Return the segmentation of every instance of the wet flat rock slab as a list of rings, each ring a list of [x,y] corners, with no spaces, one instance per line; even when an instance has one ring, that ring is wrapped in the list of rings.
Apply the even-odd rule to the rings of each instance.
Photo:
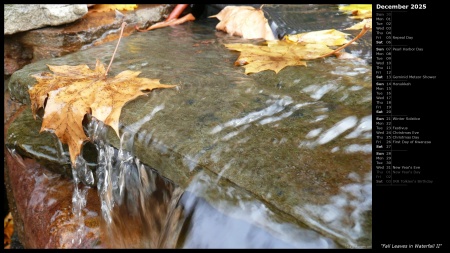
[[[218,185],[223,184],[247,193],[266,204],[277,217],[292,223],[305,224],[337,241],[342,247],[357,248],[371,247],[372,176],[371,121],[372,114],[371,67],[365,60],[339,60],[333,57],[308,61],[308,66],[287,67],[277,74],[270,70],[245,76],[243,67],[234,66],[238,53],[226,49],[223,44],[250,42],[215,31],[215,22],[209,21],[192,23],[136,34],[122,39],[112,67],[111,77],[124,70],[141,71],[140,77],[159,79],[161,83],[179,85],[178,89],[155,90],[126,104],[122,110],[120,131],[123,135],[122,142],[143,163],[157,170],[162,175],[185,189],[197,174],[205,173],[218,179]],[[13,75],[9,84],[12,97],[29,105],[28,88],[37,83],[30,75],[48,71],[47,65],[74,65],[87,64],[93,69],[97,58],[107,65],[116,45],[115,41],[59,58],[45,60],[28,65]],[[7,144],[23,150],[27,144],[27,131],[10,128]],[[213,204],[220,199],[236,200],[237,196],[212,189],[203,196]],[[119,140],[110,128],[108,142],[114,147],[121,148]],[[336,26],[348,21],[346,17],[340,17],[337,22]],[[51,157],[56,154],[44,151],[38,152]],[[356,44],[352,49],[358,51]]]
[[[173,7],[169,4],[141,4],[134,10],[123,10],[122,12],[108,11],[95,11],[93,7],[84,15],[80,18],[71,22],[57,26],[47,26],[42,23],[42,28],[30,30],[10,35],[5,35],[4,47],[5,51],[4,59],[5,75],[10,75],[15,71],[30,63],[43,59],[62,56],[83,49],[95,46],[109,41],[116,40],[119,36],[122,22],[128,23],[122,35],[127,36],[135,32],[135,26],[144,27],[148,25],[162,20],[164,15],[168,15]],[[52,5],[46,5],[45,8],[51,8]],[[34,5],[29,8],[36,8]],[[69,6],[63,6],[64,9]]]

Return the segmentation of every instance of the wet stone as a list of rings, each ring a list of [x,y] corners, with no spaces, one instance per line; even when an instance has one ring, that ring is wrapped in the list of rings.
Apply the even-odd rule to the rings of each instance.
[[[5,25],[4,34],[11,34],[43,27],[50,25],[54,26],[63,24],[70,23],[84,16],[88,12],[88,8],[86,4],[60,4],[56,5],[46,4],[6,4],[4,11],[5,19],[4,17]]]
[[[124,148],[166,178],[186,189],[201,172],[218,179],[215,188],[222,184],[266,204],[278,219],[307,226],[331,238],[344,248],[371,248],[372,170],[371,128],[372,118],[372,70],[366,58],[351,60],[339,60],[333,57],[307,61],[308,66],[287,67],[277,74],[270,70],[245,76],[244,69],[233,65],[239,54],[224,47],[225,43],[250,43],[248,41],[215,31],[215,20],[205,20],[137,34],[122,39],[112,67],[111,77],[124,70],[141,71],[140,77],[161,79],[161,83],[179,85],[178,89],[155,90],[128,103],[123,107],[120,122],[120,132],[123,137]],[[14,73],[9,84],[12,97],[29,105],[27,89],[37,83],[30,75],[49,70],[46,65],[72,65],[87,64],[93,69],[97,58],[106,65],[116,45],[112,42],[61,57],[33,63]],[[227,198],[233,201],[233,197],[217,188],[202,192],[204,197],[212,206]],[[328,15],[338,11],[326,5],[327,29],[350,22],[345,15]],[[24,146],[29,140],[8,136],[7,145]],[[110,129],[106,143],[120,149],[118,139]],[[22,136],[24,130],[14,130],[12,125],[10,130]],[[352,50],[358,51],[358,45],[351,45]],[[308,12],[304,15],[317,15]],[[256,44],[261,41],[249,41]]]
[[[86,5],[82,5],[86,10],[82,15],[66,23],[52,26],[43,24],[37,29],[33,29],[13,34],[6,34],[4,44],[5,52],[4,59],[5,75],[10,75],[27,64],[48,58],[58,57],[110,41],[118,39],[122,22],[127,23],[122,36],[128,36],[136,32],[135,27],[136,26],[145,28],[151,24],[161,21],[170,11],[174,6],[170,4],[140,4],[137,9],[130,11],[121,11],[119,14],[114,11],[105,12],[89,11],[88,13]],[[70,8],[70,5],[64,5],[63,8]]]
[[[16,71],[32,61],[33,57],[33,50],[32,48],[21,43],[15,38],[17,36],[4,36],[4,75],[6,76],[10,75]]]
[[[14,232],[22,244],[14,247],[22,246],[29,249],[48,248],[101,248],[100,217],[100,205],[95,188],[88,188],[86,196],[86,205],[82,213],[83,222],[72,213],[72,197],[74,186],[72,181],[48,170],[33,159],[23,158],[15,152],[6,152],[5,155],[8,166],[5,172],[5,181],[8,192],[9,201],[14,220]],[[76,233],[79,229],[83,236]]]
[[[8,128],[6,135],[10,143],[14,143],[17,145],[12,145],[6,144],[6,148],[14,151],[27,157],[33,157],[41,163],[50,165],[50,168],[54,168],[57,173],[70,177],[71,173],[71,169],[70,164],[65,155],[64,152],[68,152],[67,147],[59,146],[56,137],[52,134],[48,132],[39,133],[42,122],[41,120],[35,120],[32,115],[30,108],[26,108],[11,124]]]

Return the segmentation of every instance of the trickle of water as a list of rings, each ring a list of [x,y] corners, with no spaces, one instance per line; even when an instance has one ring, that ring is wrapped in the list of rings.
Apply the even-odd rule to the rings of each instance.
[[[141,121],[131,125],[132,129],[125,129],[120,140],[120,149],[116,149],[104,143],[106,132],[106,128],[102,122],[94,120],[88,125],[90,135],[95,142],[98,153],[98,166],[96,171],[98,180],[97,186],[100,199],[103,220],[102,228],[105,238],[104,246],[112,248],[174,248],[182,225],[181,208],[177,204],[183,191],[158,175],[154,170],[140,163],[140,160],[134,157],[131,152],[133,145],[134,131],[138,130],[145,121]],[[157,107],[145,119],[150,120],[153,115],[164,107]]]
[[[59,138],[56,135],[52,135],[54,139],[56,144],[57,144],[56,154],[58,159],[61,163],[69,163],[70,161],[63,148],[63,145]]]
[[[106,163],[110,167],[98,168],[106,172],[103,179],[105,183],[100,196],[102,204],[102,213],[106,218],[103,225],[106,238],[106,246],[113,248],[173,248],[179,231],[178,218],[171,218],[180,215],[180,211],[177,211],[176,204],[177,203],[182,191],[171,184],[165,181],[149,168],[141,164],[138,159],[134,159],[129,152],[120,150],[116,153],[121,153],[112,158],[113,163]]]
[[[17,153],[17,152],[15,148],[13,148],[15,145],[11,148],[12,147],[7,147],[8,152],[9,152],[14,159],[19,163],[20,163],[21,166],[25,167],[25,163],[24,165],[22,157]]]
[[[72,173],[74,177],[74,180],[83,182],[86,185],[93,185],[94,183],[94,177],[93,173],[89,168],[85,159],[80,155],[79,157],[78,155],[76,162],[76,166],[74,170],[72,170]],[[77,177],[75,180],[75,173]]]
[[[80,155],[76,161],[75,167],[72,170],[73,180],[74,184],[74,188],[72,198],[72,212],[74,215],[77,226],[76,232],[74,237],[71,237],[70,246],[75,247],[81,245],[82,241],[86,234],[85,224],[84,217],[82,212],[86,205],[86,194],[90,187],[85,184],[81,184],[81,182],[94,183],[93,173],[87,168],[86,162]],[[67,244],[67,242],[61,242],[61,246]]]

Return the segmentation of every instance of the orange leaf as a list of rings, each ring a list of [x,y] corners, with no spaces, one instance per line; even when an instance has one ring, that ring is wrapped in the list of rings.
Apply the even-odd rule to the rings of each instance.
[[[14,225],[13,218],[10,211],[4,220],[4,248],[6,249],[10,249],[11,239],[14,229]]]
[[[137,6],[136,4],[97,4],[92,7],[91,11],[96,12],[105,12],[112,11],[117,9],[117,10],[121,11],[125,10],[126,11],[133,10],[138,7]]]
[[[53,131],[63,144],[68,144],[71,162],[75,165],[76,157],[80,154],[83,143],[89,139],[85,134],[81,123],[86,113],[90,113],[97,119],[112,127],[119,137],[119,120],[121,109],[128,101],[145,94],[143,90],[152,90],[158,88],[172,88],[176,85],[159,84],[159,79],[138,78],[139,72],[127,70],[120,73],[113,78],[106,78],[104,65],[97,60],[96,66],[93,71],[86,65],[70,66],[66,65],[60,66],[48,66],[53,73],[45,73],[32,76],[39,82],[29,90],[33,114],[35,118],[37,110],[45,105],[45,111],[41,131]]]

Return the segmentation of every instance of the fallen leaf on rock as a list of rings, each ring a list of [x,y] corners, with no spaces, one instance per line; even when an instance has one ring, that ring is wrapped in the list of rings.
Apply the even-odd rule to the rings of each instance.
[[[322,44],[302,44],[292,43],[285,41],[269,41],[267,46],[259,46],[251,44],[224,44],[228,49],[242,52],[234,64],[238,66],[244,66],[245,70],[245,74],[249,74],[266,70],[273,70],[277,73],[282,69],[288,66],[295,66],[297,65],[306,66],[306,62],[304,60],[314,59],[319,57],[322,55],[332,52],[333,50],[327,46]]]
[[[83,131],[82,121],[84,117],[88,113],[105,124],[111,126],[119,137],[119,119],[122,107],[129,101],[145,94],[143,91],[161,88],[172,88],[176,85],[159,84],[159,79],[138,78],[140,72],[127,70],[120,73],[113,78],[107,78],[104,65],[97,59],[95,70],[91,70],[87,65],[67,66],[69,65],[57,66],[47,65],[54,74],[45,72],[34,76],[38,83],[29,90],[32,112],[35,119],[38,108],[44,107],[44,114],[41,131],[50,131],[55,133],[62,143],[68,144],[71,162],[75,165],[76,158],[80,153],[83,143],[89,139]]]
[[[245,39],[255,39],[276,40],[266,18],[264,16],[262,9],[256,9],[250,6],[225,6],[218,14],[208,17],[211,18],[216,18],[221,21],[216,25],[216,29],[223,31],[231,35],[241,36]]]
[[[334,29],[330,29],[326,30],[316,31],[310,32],[290,35],[286,35],[283,39],[293,42],[297,43],[322,44],[330,46],[336,46],[343,45],[349,41],[345,38],[350,34],[343,33]]]
[[[245,74],[249,74],[266,70],[272,70],[277,73],[287,66],[306,66],[305,60],[311,60],[329,56],[337,53],[341,50],[357,40],[367,32],[368,27],[363,27],[362,31],[353,39],[349,41],[343,38],[345,34],[336,31],[330,30],[315,32],[311,32],[311,34],[320,36],[308,36],[308,34],[304,34],[300,37],[301,42],[293,42],[300,40],[293,35],[292,40],[287,39],[280,41],[266,41],[266,45],[261,46],[250,44],[224,44],[230,50],[240,51],[241,53],[235,63],[236,66],[244,66],[245,70]],[[338,43],[342,43],[343,45],[335,49],[330,48],[328,44],[335,46]],[[333,34],[331,39],[323,35]],[[341,59],[348,58],[348,56],[342,56]],[[335,34],[339,34],[336,39]],[[313,42],[308,44],[308,41]]]
[[[115,10],[124,11],[124,10],[126,11],[133,10],[137,8],[137,4],[95,4],[91,9],[91,11],[96,12],[106,12]]]
[[[372,4],[351,4],[347,5],[343,5],[339,6],[339,10],[352,15],[350,18],[357,19],[361,19],[372,18]]]
[[[339,6],[339,10],[351,15],[350,18],[355,19],[362,19],[362,21],[350,27],[345,29],[346,30],[358,30],[363,29],[363,27],[369,28],[371,31],[372,27],[372,5],[370,4],[351,4],[347,5],[343,5]]]
[[[345,29],[346,30],[359,30],[364,29],[362,28],[366,26],[370,29],[372,29],[372,18],[369,18],[365,19],[354,25]]]

